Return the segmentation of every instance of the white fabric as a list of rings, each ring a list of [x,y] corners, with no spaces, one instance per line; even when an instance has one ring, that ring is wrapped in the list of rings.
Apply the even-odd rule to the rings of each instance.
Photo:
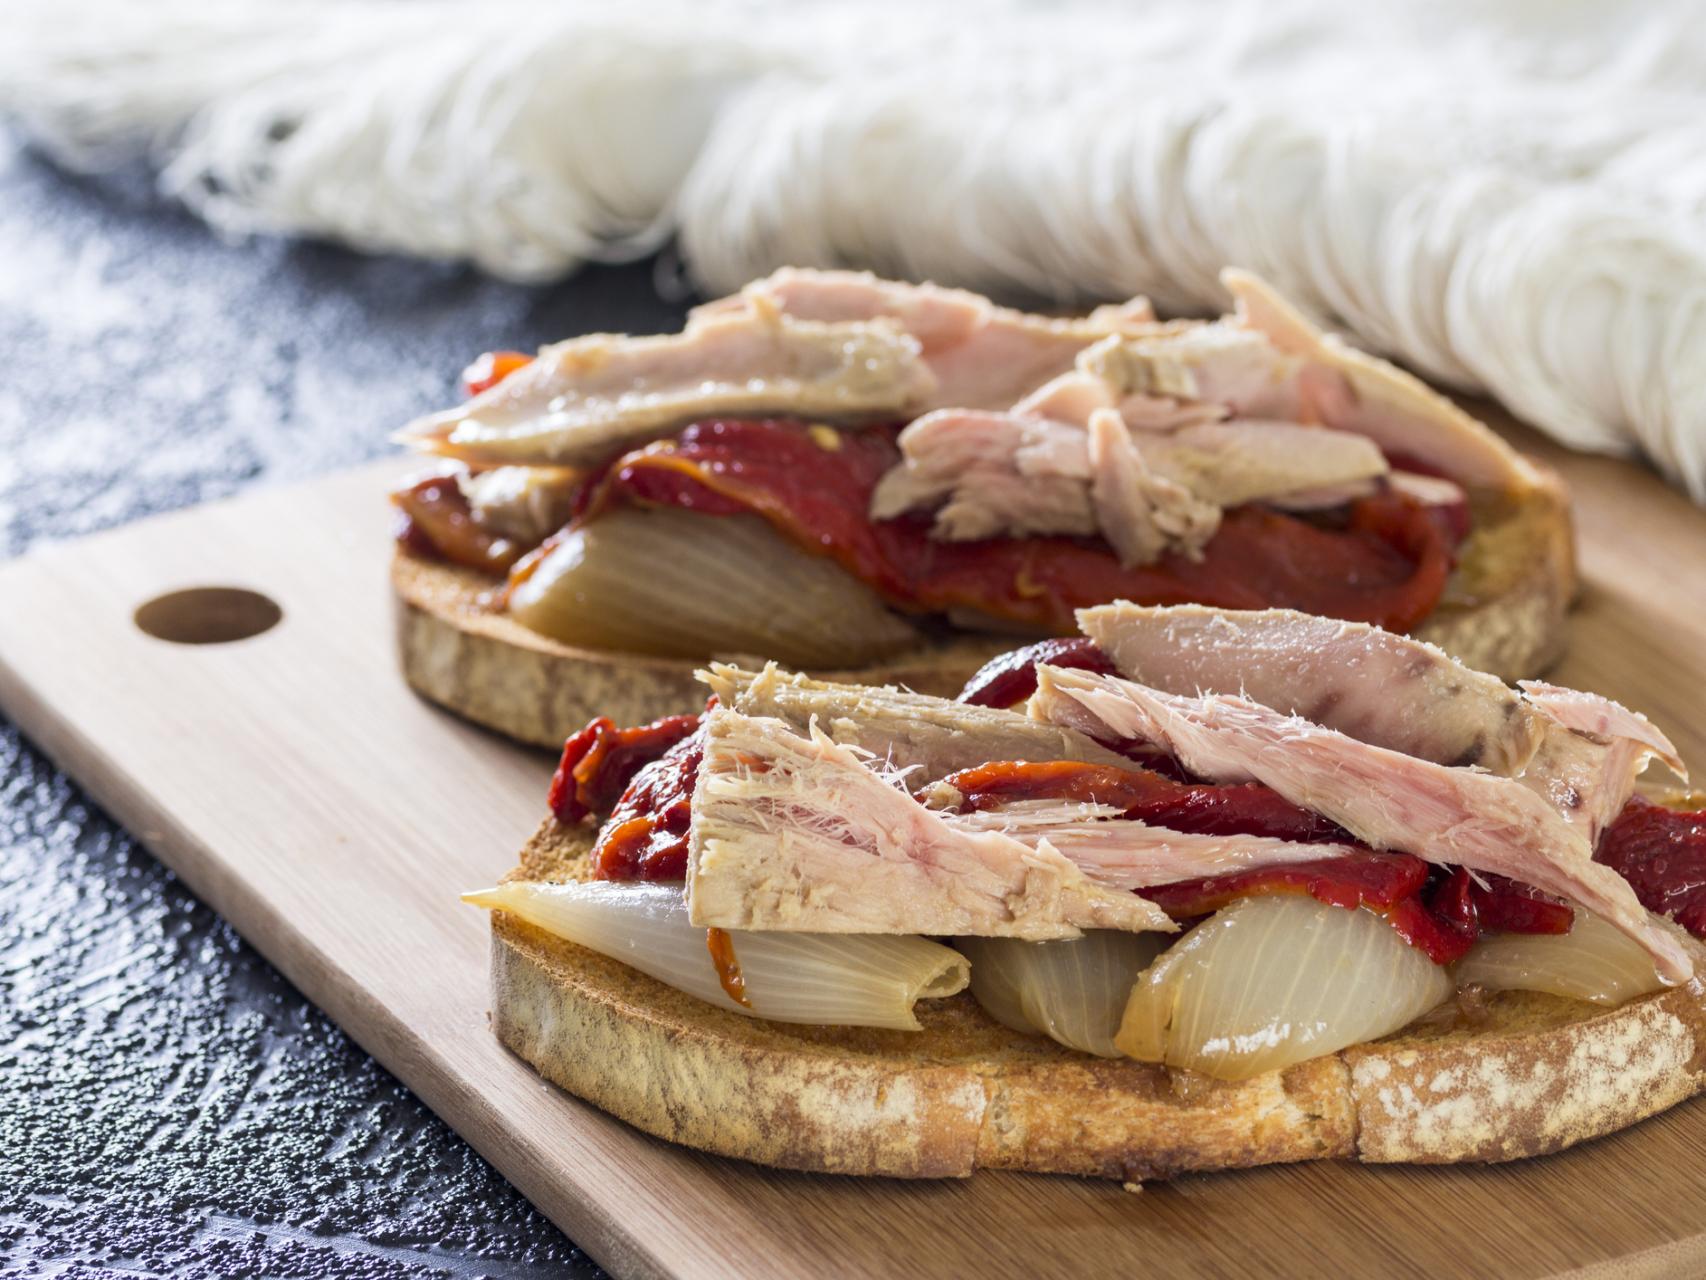
[[[1166,0],[1127,5],[774,0],[513,5],[458,0],[279,4],[277,0],[0,0],[0,107],[64,161],[95,167],[146,144],[161,158],[164,182],[218,227],[318,233],[364,247],[468,258],[508,278],[549,279],[588,259],[639,256],[676,234],[700,283],[724,291],[779,264],[848,265],[1067,303],[1149,293],[1164,310],[1219,310],[1217,270],[1229,262],[1253,269],[1362,342],[1455,387],[1485,389],[1565,443],[1602,451],[1643,451],[1698,498],[1706,498],[1706,4],[1669,0],[1451,0],[1414,6],[1308,0],[1252,5]]]

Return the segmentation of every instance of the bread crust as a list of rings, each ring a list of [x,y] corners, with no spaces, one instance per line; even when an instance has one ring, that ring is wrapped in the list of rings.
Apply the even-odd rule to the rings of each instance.
[[[419,693],[459,715],[513,738],[553,750],[597,714],[630,724],[702,708],[706,694],[692,673],[702,663],[573,648],[530,631],[491,605],[493,582],[477,572],[397,551],[392,567],[399,658],[404,677]],[[1441,605],[1416,633],[1479,669],[1510,679],[1536,675],[1561,656],[1566,640],[1565,615],[1577,587],[1568,493],[1557,475],[1543,468],[1543,484],[1520,499],[1478,503],[1475,527]],[[953,697],[984,661],[1021,643],[1005,636],[967,636],[859,670],[813,673],[827,679],[866,684],[897,684],[925,693]]]
[[[492,1023],[501,1040],[547,1079],[650,1134],[707,1151],[790,1169],[899,1177],[967,1176],[979,1167],[1094,1176],[1133,1182],[1192,1172],[1331,1158],[1420,1163],[1502,1161],[1547,1153],[1629,1126],[1706,1088],[1706,989],[1699,980],[1610,1009],[1529,992],[1496,996],[1485,1021],[1473,1026],[1422,1028],[1234,1084],[1127,1060],[1099,1060],[1005,1028],[984,1015],[969,994],[919,1004],[922,1032],[781,1025],[729,1014],[500,912],[493,915]],[[592,831],[547,820],[525,847],[515,878],[567,879],[585,876]]]

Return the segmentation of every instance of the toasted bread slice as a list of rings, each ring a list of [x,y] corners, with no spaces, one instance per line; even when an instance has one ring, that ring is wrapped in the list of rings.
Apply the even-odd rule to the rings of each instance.
[[[1532,993],[1501,993],[1476,1024],[1425,1026],[1234,1085],[1127,1060],[1100,1060],[1006,1028],[984,1015],[969,993],[919,1004],[920,1033],[786,1025],[745,1018],[705,1004],[598,953],[570,944],[500,912],[493,915],[493,1026],[501,1040],[547,1079],[650,1134],[707,1151],[791,1169],[900,1177],[966,1176],[979,1167],[1073,1174],[1136,1181],[1190,1172],[1329,1158],[1422,1163],[1507,1160],[1551,1152],[1625,1127],[1687,1099],[1706,1086],[1706,989],[1700,979],[1614,1009]],[[552,821],[535,833],[512,877],[561,881],[585,876],[592,832]]]
[[[706,693],[693,674],[700,662],[573,648],[529,630],[489,604],[493,581],[475,572],[397,551],[392,570],[401,665],[405,678],[419,693],[460,715],[521,741],[555,749],[596,714],[627,724],[701,709]],[[1576,588],[1573,541],[1567,491],[1549,471],[1541,486],[1520,498],[1478,503],[1474,528],[1440,606],[1416,633],[1477,668],[1510,679],[1537,675],[1563,654],[1565,615]],[[968,634],[865,669],[817,674],[827,679],[865,684],[894,684],[951,698],[986,660],[1021,643],[1010,637]]]

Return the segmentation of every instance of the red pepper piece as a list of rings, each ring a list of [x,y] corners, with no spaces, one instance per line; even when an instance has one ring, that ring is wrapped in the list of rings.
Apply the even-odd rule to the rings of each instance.
[[[1445,924],[1429,910],[1419,894],[1404,899],[1381,912],[1402,939],[1423,952],[1436,964],[1445,965],[1462,958],[1473,944],[1474,939]]]
[[[1441,926],[1462,937],[1471,944],[1481,930],[1474,883],[1466,869],[1459,867],[1435,876],[1436,883],[1426,892],[1426,903],[1428,910]]]
[[[701,716],[671,716],[637,727],[620,729],[607,717],[596,718],[567,740],[548,794],[548,805],[558,820],[571,825],[595,814],[611,812],[640,769],[663,755],[700,727]]]
[[[401,546],[417,555],[434,555],[450,562],[494,574],[504,574],[522,554],[521,546],[482,527],[475,519],[469,504],[455,477],[442,475],[428,477],[389,495],[404,518],[395,532]]]
[[[1305,894],[1319,902],[1347,909],[1366,907],[1383,916],[1404,941],[1424,952],[1435,964],[1449,964],[1462,956],[1474,940],[1435,918],[1419,895],[1429,876],[1429,865],[1410,855],[1369,851],[1329,859],[1254,869],[1228,875],[1149,888],[1143,894],[1176,918],[1187,919],[1212,913],[1243,897],[1283,893]]]
[[[1650,910],[1666,915],[1697,937],[1706,938],[1706,810],[1680,811],[1634,796],[1602,836],[1594,858],[1615,870],[1629,882],[1641,903]]]
[[[593,852],[596,878],[614,880],[677,880],[685,878],[691,814],[691,797],[703,755],[704,737],[702,729],[685,738],[636,773],[601,831]]]
[[[1080,803],[1098,803],[1122,809],[1124,816],[1182,832],[1216,835],[1248,834],[1305,842],[1331,841],[1350,842],[1352,838],[1333,823],[1289,802],[1262,784],[1212,784],[1180,781],[1149,769],[1131,769],[1069,761],[1041,762],[998,761],[953,773],[943,780],[960,792],[965,811],[979,811],[1022,800],[1059,799]]]
[[[1238,899],[1260,893],[1300,893],[1334,906],[1387,908],[1415,895],[1428,878],[1428,864],[1408,855],[1370,851],[1317,860],[1265,867],[1148,888],[1142,893],[1176,918],[1190,918],[1210,914]]]
[[[1475,884],[1472,888],[1480,930],[1536,934],[1567,934],[1573,924],[1574,910],[1562,900],[1533,887],[1501,876],[1485,874],[1486,887]],[[1457,874],[1468,875],[1459,867]]]
[[[833,559],[900,609],[938,614],[964,608],[1065,636],[1075,631],[1075,608],[1121,598],[1149,604],[1198,603],[1234,608],[1288,607],[1406,631],[1434,609],[1450,569],[1454,547],[1446,529],[1417,499],[1393,490],[1357,500],[1335,517],[1300,518],[1253,505],[1231,509],[1199,559],[1168,555],[1149,565],[1123,567],[1101,539],[1048,536],[946,542],[931,538],[929,517],[916,514],[875,522],[867,515],[876,481],[899,459],[896,424],[829,433],[792,420],[705,420],[616,460],[585,509],[592,519],[605,503],[622,500],[674,505],[721,514],[737,509],[761,515],[802,548]]]
[[[1091,639],[1062,637],[1047,640],[994,657],[973,675],[956,699],[965,704],[1008,709],[1028,699],[1037,689],[1037,667],[1042,664],[1089,671],[1106,675],[1117,674],[1113,662]]]
[[[468,396],[473,397],[496,385],[521,368],[533,362],[534,357],[520,352],[504,350],[484,353],[462,370],[461,380]]]

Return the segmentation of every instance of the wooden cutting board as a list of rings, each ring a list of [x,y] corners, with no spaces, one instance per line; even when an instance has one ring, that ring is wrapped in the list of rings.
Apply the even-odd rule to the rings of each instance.
[[[500,874],[541,815],[549,763],[416,701],[393,671],[387,578],[387,464],[161,518],[32,554],[0,570],[0,707],[296,984],[484,1154],[587,1251],[620,1276],[1019,1276],[1344,1274],[1665,1275],[1706,1271],[1706,1103],[1687,1104],[1636,1129],[1542,1161],[1486,1168],[1289,1167],[1183,1180],[1129,1195],[1114,1185],[994,1173],[937,1185],[778,1173],[676,1149],[631,1130],[547,1086],[486,1029],[486,919],[455,896]],[[1647,708],[1700,768],[1706,760],[1706,516],[1635,466],[1559,455],[1524,435],[1522,444],[1555,459],[1577,490],[1587,586],[1561,679]],[[144,635],[132,618],[139,605],[172,591],[214,585],[259,591],[283,611],[277,626],[237,643],[182,645]],[[266,622],[268,608],[244,597],[192,596],[144,614],[153,630],[192,635]]]

